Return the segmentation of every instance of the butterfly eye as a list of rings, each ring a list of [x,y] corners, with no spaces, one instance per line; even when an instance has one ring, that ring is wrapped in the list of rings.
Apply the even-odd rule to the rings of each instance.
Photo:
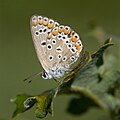
[[[48,19],[49,18],[45,17],[43,19],[43,24],[44,26],[48,25]]]
[[[48,28],[53,28],[54,26],[54,22],[51,18],[48,23]]]
[[[64,32],[65,34],[69,34],[70,32],[70,27],[69,26],[65,26],[64,28]]]
[[[42,73],[42,78],[44,79],[48,79],[49,77],[47,73],[45,72]]]

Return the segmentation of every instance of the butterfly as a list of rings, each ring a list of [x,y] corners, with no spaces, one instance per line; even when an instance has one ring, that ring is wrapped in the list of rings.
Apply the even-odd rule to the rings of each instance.
[[[69,69],[72,64],[76,62],[76,61],[79,57],[83,47],[80,37],[71,27],[63,25],[61,25],[56,21],[45,16],[33,15],[30,20],[31,32],[34,45],[36,53],[40,63],[42,66],[44,70],[42,73],[42,78],[47,79],[57,79],[63,76]]]

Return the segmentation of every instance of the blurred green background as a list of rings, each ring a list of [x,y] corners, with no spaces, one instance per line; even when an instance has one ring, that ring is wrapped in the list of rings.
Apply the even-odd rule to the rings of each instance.
[[[69,25],[76,31],[81,35],[84,46],[88,51],[92,52],[98,49],[100,40],[104,40],[108,37],[113,37],[113,42],[117,43],[112,50],[113,53],[118,60],[116,63],[116,67],[120,70],[120,47],[117,47],[120,45],[120,41],[119,37],[120,33],[120,1],[118,0],[59,0],[0,0],[0,118],[3,118],[3,120],[9,120],[15,108],[14,104],[10,102],[10,99],[15,97],[19,93],[27,93],[33,95],[39,94],[43,91],[53,87],[57,84],[53,81],[49,81],[43,80],[39,77],[35,78],[30,84],[23,82],[23,79],[28,76],[42,70],[37,58],[33,45],[30,30],[29,22],[30,18],[33,14],[37,14],[45,16],[52,18],[56,20],[60,23],[65,25]],[[54,118],[49,115],[44,119],[49,120],[69,120],[79,120],[77,119],[84,120],[90,119],[95,120],[106,120],[108,119],[104,112],[100,110],[96,109],[90,109],[88,113],[84,115],[80,116],[71,115],[66,111],[69,101],[72,96],[65,95],[56,98],[54,102]],[[102,34],[98,35],[100,38],[98,42],[95,36],[91,38],[90,34],[95,34],[93,29],[92,33],[89,25],[90,21],[93,21],[103,27],[106,35]],[[37,119],[34,115],[34,108],[16,118],[16,120],[33,120]]]

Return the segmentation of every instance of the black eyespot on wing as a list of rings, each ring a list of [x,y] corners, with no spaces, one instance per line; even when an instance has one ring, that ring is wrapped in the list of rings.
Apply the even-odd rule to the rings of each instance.
[[[56,43],[54,40],[53,43]]]
[[[58,57],[61,58],[60,54]]]
[[[52,41],[53,46],[54,45],[56,44],[56,40],[54,38]]]
[[[54,57],[50,56],[49,58],[52,59]]]
[[[65,39],[64,35],[62,38]]]
[[[39,32],[42,33],[42,29],[40,29]]]
[[[58,59],[61,59],[62,57],[62,55],[60,54],[58,54]]]
[[[50,44],[47,45],[48,50],[51,50],[52,49],[52,45]]]
[[[35,33],[38,37],[39,33],[37,30]]]
[[[62,52],[62,48],[61,47],[57,47],[56,50],[56,52]]]
[[[48,48],[51,49],[51,46],[49,45],[48,44]]]
[[[44,29],[43,32],[46,32],[47,30],[48,29]]]
[[[63,59],[64,60],[66,60],[65,56]]]
[[[68,39],[67,41],[66,39],[66,43],[69,43]]]
[[[63,51],[59,48],[55,49],[58,51]]]
[[[75,56],[71,56],[70,59],[73,61],[76,59]]]
[[[42,46],[46,45],[46,42],[42,42],[41,45],[44,45]]]
[[[74,53],[77,51],[73,48],[71,48],[71,52]]]
[[[62,61],[66,61],[67,59],[67,57],[65,55],[62,59]]]
[[[58,38],[61,38],[61,36],[58,36]]]

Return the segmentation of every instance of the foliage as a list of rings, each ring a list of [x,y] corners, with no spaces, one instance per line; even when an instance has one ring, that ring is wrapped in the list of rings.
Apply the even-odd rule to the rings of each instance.
[[[106,64],[105,60],[103,58],[104,51],[109,47],[113,45],[112,40],[108,39],[100,49],[91,55],[87,51],[83,51],[83,52],[77,65],[73,67],[73,69],[63,78],[61,78],[62,83],[58,84],[57,88],[53,88],[42,93],[40,95],[32,96],[24,94],[18,95],[12,100],[16,105],[16,109],[13,114],[13,117],[17,116],[17,115],[26,111],[32,107],[36,104],[36,108],[35,113],[36,117],[41,118],[43,118],[49,113],[53,115],[53,108],[52,103],[53,105],[53,100],[57,95],[68,94],[74,94],[79,97],[73,98],[70,103],[68,109],[69,112],[73,114],[79,114],[85,112],[91,107],[97,107],[104,110],[104,111],[114,119],[120,119],[119,113],[120,111],[120,95],[118,94],[120,90],[120,72],[116,70],[109,69],[106,69]],[[106,63],[108,64],[110,64],[111,63]]]

